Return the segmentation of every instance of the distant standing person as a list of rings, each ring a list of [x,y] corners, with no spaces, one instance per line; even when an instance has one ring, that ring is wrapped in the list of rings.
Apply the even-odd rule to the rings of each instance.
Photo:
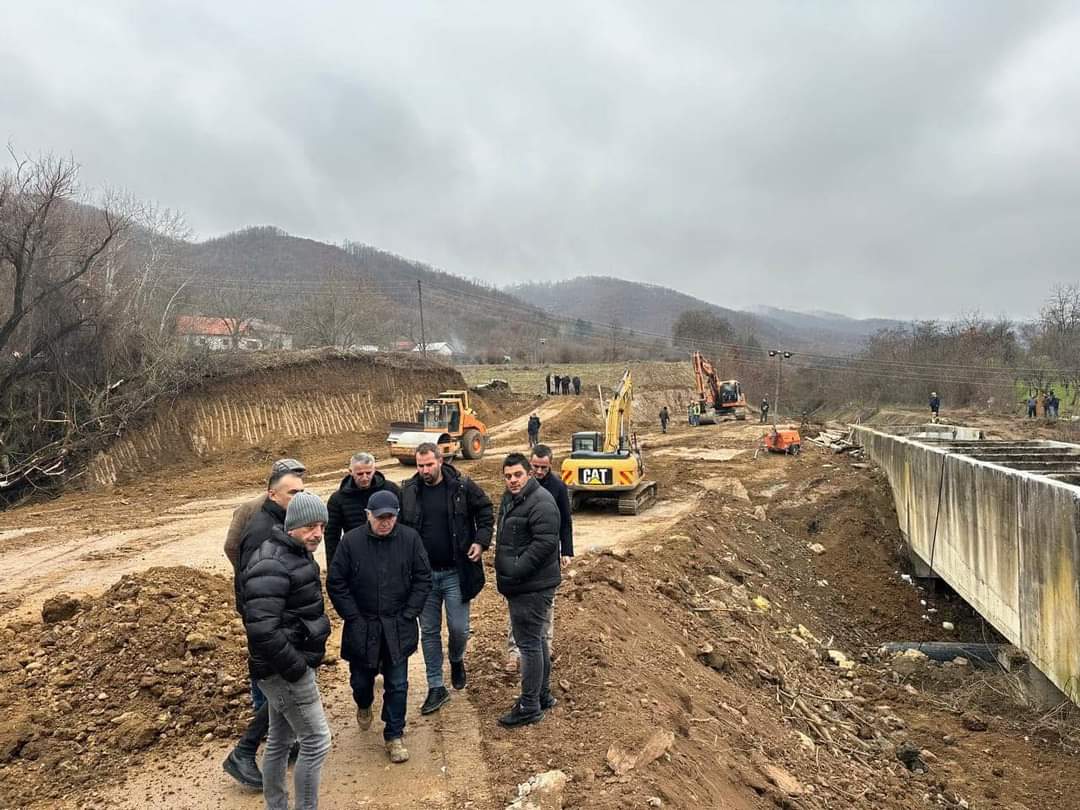
[[[932,422],[936,423],[939,419],[940,403],[940,398],[936,392],[931,392],[929,403],[929,407],[932,415]]]
[[[666,405],[663,405],[659,413],[659,419],[662,429],[662,433],[666,434],[668,423],[670,418],[668,409]]]
[[[581,391],[581,378],[575,375],[572,379],[572,384],[575,395],[580,395]]]
[[[546,386],[546,392],[549,397],[552,393],[552,375],[549,371],[545,378]]]
[[[760,423],[765,424],[768,420],[768,416],[770,408],[770,404],[767,396],[762,399],[760,406]]]
[[[527,427],[528,437],[528,443],[530,448],[534,447],[539,441],[539,433],[541,425],[541,421],[537,413],[533,412],[529,418]]]
[[[1037,414],[1037,408],[1038,402],[1034,394],[1029,394],[1027,401],[1027,414],[1028,418],[1036,418]]]
[[[432,570],[432,585],[420,617],[420,622],[428,691],[420,712],[425,715],[435,712],[451,699],[444,683],[442,625],[445,610],[452,686],[459,691],[467,686],[467,675],[464,660],[470,629],[470,602],[484,586],[482,554],[491,544],[494,520],[491,500],[479,485],[444,461],[441,450],[434,443],[422,443],[415,452],[417,473],[402,485],[400,521],[420,533]]]
[[[376,471],[375,456],[365,452],[359,452],[350,457],[348,474],[343,478],[338,489],[330,495],[327,504],[329,519],[326,527],[325,546],[327,572],[331,569],[333,557],[343,534],[353,529],[366,525],[368,500],[378,491],[389,491],[399,498],[400,490],[398,485],[386,479],[383,473]]]
[[[408,691],[408,658],[417,651],[419,639],[418,619],[431,589],[431,570],[421,537],[415,530],[398,524],[399,500],[393,492],[383,491],[371,495],[366,512],[368,522],[345,533],[327,578],[327,591],[335,608],[344,620],[341,655],[350,664],[350,682],[357,707],[357,724],[363,732],[371,727],[375,678],[381,672],[383,676],[382,720],[384,741],[391,763],[407,762],[409,754],[403,742]]]
[[[563,389],[563,395],[570,395],[571,380],[571,376],[564,376],[562,381]]]
[[[561,581],[559,537],[560,514],[553,497],[536,479],[529,477],[529,462],[522,454],[512,453],[503,461],[503,476],[507,486],[499,507],[495,567],[498,589],[507,599],[513,635],[521,654],[521,694],[508,712],[497,720],[502,725],[510,728],[543,720],[545,709],[556,704],[550,691],[551,651],[547,639],[555,592]]]
[[[1048,411],[1048,418],[1057,418],[1058,415],[1057,410],[1059,401],[1053,389],[1050,389],[1047,399]]]

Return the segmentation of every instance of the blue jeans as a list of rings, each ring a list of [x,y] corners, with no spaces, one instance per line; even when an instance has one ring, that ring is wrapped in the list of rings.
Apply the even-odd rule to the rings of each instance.
[[[396,665],[392,664],[384,641],[378,668],[368,668],[359,663],[350,662],[350,683],[355,701],[360,708],[370,708],[374,699],[374,684],[377,673],[382,672],[384,690],[381,717],[385,725],[383,735],[386,741],[402,737],[405,729],[408,688],[408,657]]]
[[[458,569],[432,570],[432,587],[420,616],[420,623],[428,689],[444,687],[442,640],[441,636],[443,609],[444,603],[449,639],[448,646],[449,660],[455,664],[463,661],[470,632],[470,603],[462,601]]]
[[[260,709],[266,702],[266,697],[255,680],[252,680],[250,689],[253,708],[256,710]]]
[[[259,681],[259,687],[266,696],[269,710],[269,731],[262,764],[263,790],[267,810],[289,810],[286,780],[289,753],[294,739],[299,739],[300,749],[294,772],[295,810],[318,810],[318,791],[322,765],[331,748],[331,734],[321,702],[314,670],[310,668],[297,682],[288,682],[278,674]]]

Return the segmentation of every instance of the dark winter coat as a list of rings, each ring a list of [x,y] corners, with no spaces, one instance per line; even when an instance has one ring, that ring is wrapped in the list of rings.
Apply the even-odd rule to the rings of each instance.
[[[490,498],[473,480],[458,472],[450,463],[443,463],[442,473],[445,480],[451,518],[450,530],[455,564],[458,570],[463,601],[469,601],[482,591],[485,581],[482,561],[472,562],[467,557],[468,548],[475,542],[485,550],[491,546],[494,523],[493,507]],[[402,484],[400,522],[422,534],[423,518],[418,488],[426,485],[418,472]]]
[[[561,556],[574,557],[572,512],[568,489],[559,476],[550,471],[543,479],[538,479],[538,483],[552,496],[558,508],[560,515],[559,539]]]
[[[328,517],[324,539],[328,572],[331,568],[334,554],[344,533],[367,524],[366,508],[371,495],[379,491],[389,491],[400,498],[400,488],[397,484],[387,480],[382,472],[375,472],[369,489],[359,489],[351,475],[346,475],[340,485],[338,490],[331,494],[327,502]]]
[[[495,562],[496,579],[499,592],[508,597],[557,587],[561,581],[559,550],[559,511],[553,498],[535,479],[530,479],[518,495],[513,495],[507,490],[504,494],[500,505]]]
[[[932,397],[929,401],[929,406],[931,411],[935,413],[939,411],[940,407],[940,397]]]
[[[279,674],[289,682],[298,681],[310,667],[317,667],[324,657],[326,641],[330,634],[330,623],[325,613],[319,568],[312,555],[302,544],[285,533],[284,528],[275,526],[270,536],[252,555],[242,575],[244,614],[248,643],[251,677],[258,680]]]
[[[538,416],[534,415],[529,417],[527,427],[527,433],[534,435],[538,435],[541,425],[541,421]]]
[[[266,496],[261,506],[248,520],[241,534],[234,571],[234,588],[236,596],[236,608],[241,617],[244,617],[242,575],[252,556],[266,540],[270,538],[272,530],[275,526],[282,526],[286,517],[285,509]]]
[[[327,577],[327,591],[335,608],[345,621],[342,639],[342,658],[370,669],[378,669],[381,648],[384,638],[393,664],[398,664],[416,651],[419,642],[418,617],[432,586],[431,570],[421,537],[414,529],[398,524],[387,537],[378,537],[365,525],[345,533]]]

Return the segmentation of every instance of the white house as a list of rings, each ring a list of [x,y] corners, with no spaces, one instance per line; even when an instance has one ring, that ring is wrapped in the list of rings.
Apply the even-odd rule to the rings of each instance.
[[[427,353],[450,357],[458,354],[457,350],[448,342],[430,342],[426,344],[427,346]],[[418,345],[412,350],[415,352],[423,352],[422,345]]]

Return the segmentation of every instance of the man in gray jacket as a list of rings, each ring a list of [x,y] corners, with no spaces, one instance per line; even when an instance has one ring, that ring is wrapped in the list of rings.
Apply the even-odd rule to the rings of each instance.
[[[511,727],[533,723],[543,719],[545,710],[556,705],[550,691],[551,657],[546,638],[555,592],[561,581],[559,535],[560,513],[553,497],[530,476],[528,459],[520,453],[511,453],[503,461],[503,474],[507,489],[502,498],[499,513],[495,568],[498,590],[507,598],[512,630],[521,654],[521,695],[509,712],[498,719],[501,725]]]

